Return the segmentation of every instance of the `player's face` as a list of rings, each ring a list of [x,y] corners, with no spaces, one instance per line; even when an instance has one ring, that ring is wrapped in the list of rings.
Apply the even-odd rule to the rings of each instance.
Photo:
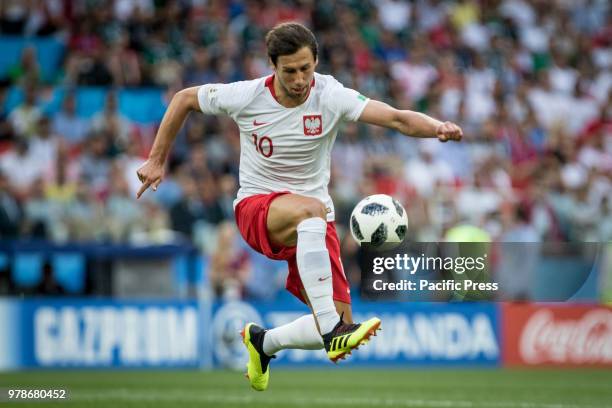
[[[313,54],[309,47],[303,47],[295,53],[290,55],[279,56],[275,68],[277,77],[286,95],[293,99],[302,99],[307,96],[314,76],[315,69],[317,62],[314,58]]]

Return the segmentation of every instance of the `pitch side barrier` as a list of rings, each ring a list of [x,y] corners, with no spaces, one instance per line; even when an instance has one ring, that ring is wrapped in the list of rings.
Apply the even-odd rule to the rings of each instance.
[[[502,352],[501,345],[499,307],[494,304],[452,304],[380,302],[375,303],[356,300],[353,305],[353,314],[356,321],[361,321],[376,315],[383,320],[383,330],[365,347],[360,348],[346,363],[351,366],[375,365],[396,366],[426,365],[445,366],[477,366],[494,367],[500,365]],[[221,303],[214,306],[212,326],[214,359],[215,365],[239,369],[243,367],[247,357],[243,345],[231,335],[239,325],[235,322],[255,321],[268,327],[282,325],[303,315],[307,309],[296,301],[251,304],[242,302]],[[331,364],[323,351],[286,350],[279,353],[274,362],[275,366],[307,365],[311,366]]]
[[[199,325],[201,319],[197,302],[175,300],[161,301],[145,300],[79,299],[62,298],[46,299],[41,298],[22,300],[5,298],[0,301],[0,369],[47,368],[195,368],[200,366],[202,355],[208,351],[202,349],[202,329]]]
[[[505,304],[501,306],[502,328],[505,345],[502,358],[506,366],[537,367],[612,367],[612,306],[577,304],[556,304]]]
[[[134,298],[0,298],[0,370],[30,368],[123,368],[132,369],[189,368],[193,369],[228,368],[243,369],[246,355],[238,333],[246,322],[253,321],[268,327],[282,325],[306,313],[308,309],[293,297],[286,296],[270,302],[214,301],[204,278],[199,283],[198,297],[166,300],[126,300]],[[612,308],[591,301],[586,303],[498,303],[482,299],[470,301],[478,292],[441,288],[444,301],[424,302],[413,300],[420,291],[408,291],[398,298],[376,297],[366,290],[362,280],[362,293],[353,293],[353,309],[355,320],[360,321],[374,315],[381,317],[383,330],[372,342],[355,353],[346,363],[348,367],[371,365],[403,367],[433,366],[442,367],[558,366],[565,367],[597,366],[612,367]],[[599,252],[586,250],[587,259],[599,262],[581,262],[584,258],[563,258],[553,265],[573,265],[564,286],[561,269],[557,268],[556,280],[548,280],[550,286],[567,288],[562,293],[575,302],[586,291],[589,298],[598,286],[593,284],[594,276],[605,277],[607,269]],[[389,283],[398,276],[388,272],[401,269],[407,281],[411,276],[431,282],[464,281],[466,276],[478,283],[497,282],[495,272],[471,275],[467,272],[450,271],[420,270],[411,275],[404,266],[414,264],[396,254],[379,263],[383,271],[371,274],[374,279],[387,275]],[[322,351],[285,350],[277,355],[274,365],[292,367],[330,365]],[[5,263],[11,264],[19,252],[51,257],[57,248],[19,245],[5,249]],[[416,262],[427,263],[427,258],[457,256],[443,248],[435,247],[430,252],[416,251]],[[178,272],[195,268],[190,263],[178,262]],[[428,296],[439,289],[422,288]],[[480,254],[469,248],[470,256],[477,258]],[[71,252],[87,252],[80,248],[69,248]],[[479,266],[476,259],[468,265]],[[494,258],[503,260],[498,251]]]
[[[22,300],[5,298],[0,301],[0,369],[38,368],[208,368],[213,367],[242,369],[246,358],[238,333],[245,322],[255,321],[270,327],[283,324],[305,313],[304,306],[291,300],[262,303],[228,302],[211,304],[206,302],[173,300],[163,301],[58,298],[52,299],[28,299]],[[379,364],[401,366],[408,364],[454,366],[496,366],[500,364],[501,350],[499,307],[492,304],[370,304],[357,301],[354,306],[355,317],[362,320],[375,313],[383,319],[384,331],[352,357],[348,365]],[[321,365],[330,364],[322,351],[289,350],[279,354],[275,365]]]
[[[1,298],[0,306],[0,371],[28,368],[157,369],[177,368],[190,369],[229,368],[241,370],[247,358],[238,333],[245,322],[254,321],[269,327],[280,325],[305,314],[306,309],[295,300],[253,303],[237,301],[212,303],[203,299],[199,301],[170,300],[166,301],[56,298],[52,299],[27,299]],[[381,316],[384,330],[344,364],[350,367],[373,365],[396,367],[417,367],[421,366],[454,367],[547,366],[570,367],[593,366],[612,367],[612,308],[593,304],[559,304],[433,303],[362,302],[357,299],[354,304],[355,319],[361,320],[373,315]],[[330,364],[322,351],[285,350],[277,355],[274,365],[287,367],[322,366]]]

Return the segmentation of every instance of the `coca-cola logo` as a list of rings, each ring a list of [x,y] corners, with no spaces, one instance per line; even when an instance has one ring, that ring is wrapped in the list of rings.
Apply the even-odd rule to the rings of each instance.
[[[596,309],[588,312],[579,318],[555,320],[552,310],[544,309],[533,314],[527,322],[520,338],[519,348],[522,359],[528,364],[555,363],[593,364],[612,363],[612,311],[604,309]]]

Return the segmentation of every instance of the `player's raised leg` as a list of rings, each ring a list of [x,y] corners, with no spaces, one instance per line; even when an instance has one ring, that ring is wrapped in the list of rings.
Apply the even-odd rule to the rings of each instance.
[[[268,234],[272,242],[284,246],[296,246],[296,257],[299,274],[304,288],[306,298],[311,308],[329,358],[335,362],[349,354],[351,350],[366,342],[380,326],[380,319],[374,318],[360,324],[351,324],[350,304],[334,302],[333,294],[331,261],[326,244],[327,224],[326,217],[327,211],[323,203],[316,199],[295,194],[287,194],[278,197],[271,203],[267,218]],[[346,312],[346,319],[339,318]]]
[[[318,330],[313,314],[308,314],[286,324],[265,331],[262,348],[264,352],[267,356],[271,356],[282,350],[287,349],[319,350],[324,348],[324,344],[323,339]],[[352,323],[352,316],[350,304],[334,300],[334,302],[338,313],[343,316],[344,323]],[[302,295],[312,310],[310,303],[304,290],[302,289]]]
[[[352,316],[350,303],[334,300],[334,279],[340,281],[336,288],[338,297],[348,300],[346,282],[339,259],[339,245],[335,231],[330,235],[325,217],[326,212],[322,203],[317,200],[293,194],[285,194],[273,199],[266,213],[266,238],[279,247],[296,247],[294,260],[290,260],[290,276],[294,271],[298,274],[303,287],[299,290],[301,297],[311,308],[312,314],[304,316],[286,324],[269,330],[265,330],[253,323],[248,323],[242,332],[243,341],[249,352],[249,361],[247,365],[247,375],[253,388],[262,392],[267,388],[270,374],[269,362],[276,352],[285,349],[298,349],[315,350],[325,348],[329,358],[335,362],[368,340],[380,325],[380,319],[374,318],[360,324],[352,324]],[[342,274],[341,278],[332,274]]]
[[[317,350],[324,348],[323,339],[318,330],[313,314],[308,314],[301,317],[284,325],[267,330],[265,338],[263,342],[263,351],[269,356],[273,355],[282,350],[289,349]],[[343,322],[349,324],[353,323],[351,305],[348,303],[334,300],[337,312],[342,318]],[[306,301],[312,311],[312,309],[306,293],[302,288],[302,296]]]
[[[314,315],[325,333],[332,331],[340,320],[333,301],[333,295],[331,266],[325,242],[327,226],[325,218],[325,208],[319,200],[292,194],[280,195],[272,201],[268,210],[266,221],[267,234],[272,244],[288,247],[296,247],[296,258],[299,270],[305,271],[305,275],[299,274],[310,298],[315,299]],[[249,361],[247,365],[247,375],[253,388],[261,391],[267,388],[270,373],[269,362],[278,347],[322,348],[322,340],[314,319],[305,317],[273,330],[271,335],[255,324],[249,322],[242,332],[243,341],[249,352]],[[264,337],[268,338],[268,348],[264,347]],[[284,210],[291,207],[290,211]]]
[[[288,349],[318,350],[325,347],[323,338],[320,334],[316,325],[313,314],[308,314],[286,324],[262,332],[261,349],[264,355],[263,358],[266,364],[269,362],[269,358],[281,350]],[[352,325],[351,308],[350,304],[338,301],[334,301],[337,311],[343,318],[343,324],[339,327],[360,329],[361,325]],[[358,332],[353,341],[357,344],[352,347],[346,346],[346,353],[350,353],[352,348],[358,348],[360,344],[367,341],[371,335],[375,335],[378,319],[374,318],[372,326],[367,323],[363,325],[365,331],[365,327],[373,327],[365,335],[360,337]],[[302,295],[307,301],[307,294],[303,291]],[[328,352],[335,352],[335,350],[325,350]],[[342,352],[333,354],[336,356]],[[337,358],[331,361],[337,361]],[[258,330],[262,329],[257,326]]]
[[[296,258],[299,275],[311,305],[319,330],[321,334],[329,333],[340,320],[333,299],[332,272],[330,259],[326,244],[327,225],[326,216],[327,212],[325,206],[320,200],[295,194],[287,194],[278,197],[271,203],[267,218],[267,227],[270,240],[275,244],[288,247],[296,246]]]
[[[263,352],[270,356],[282,350],[287,349],[319,350],[324,348],[323,340],[318,331],[313,314],[307,314],[296,319],[286,324],[267,330],[263,342]]]

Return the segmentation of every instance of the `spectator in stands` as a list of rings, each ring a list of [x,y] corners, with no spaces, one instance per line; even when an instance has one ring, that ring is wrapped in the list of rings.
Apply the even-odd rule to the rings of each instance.
[[[186,165],[191,176],[195,179],[201,179],[210,176],[210,170],[208,165],[209,161],[207,151],[202,144],[195,144],[189,149],[187,158]]]
[[[69,202],[66,208],[64,219],[66,224],[68,239],[72,241],[83,241],[88,242],[98,240],[105,238],[104,230],[107,224],[104,218],[104,209],[89,184],[85,179],[80,179],[77,184],[75,199]]]
[[[9,81],[0,79],[0,141],[10,140],[14,138],[12,125],[11,124],[5,104],[8,91]]]
[[[52,215],[49,229],[47,231],[48,239],[54,242],[66,242],[69,237],[69,232],[67,222],[68,215],[72,203],[76,200],[77,186],[77,175],[74,170],[70,170],[70,162],[68,158],[67,148],[63,145],[60,145],[54,167],[50,172],[45,179],[44,190],[44,195],[46,203],[51,209]]]
[[[40,68],[35,48],[30,46],[23,49],[19,63],[10,68],[9,75],[11,82],[21,85],[30,84],[37,84],[40,80]]]
[[[76,174],[78,169],[70,165],[68,148],[64,144],[60,144],[57,152],[57,156],[54,167],[46,177],[45,193],[49,200],[53,202],[55,206],[64,207],[75,199],[77,183],[76,181],[78,174]]]
[[[69,145],[73,146],[77,146],[84,141],[89,130],[89,121],[79,117],[77,114],[77,100],[75,92],[71,90],[66,91],[62,105],[62,110],[53,117],[53,132],[66,140]]]
[[[30,237],[41,239],[50,239],[53,225],[60,215],[51,201],[46,198],[44,180],[40,178],[34,181],[30,189],[24,209],[24,234]]]
[[[378,11],[381,24],[385,29],[396,33],[400,33],[408,28],[411,15],[411,4],[403,1],[395,0],[380,0],[375,2]]]
[[[142,83],[140,62],[137,54],[134,50],[130,48],[129,39],[129,34],[122,30],[117,36],[110,46],[109,54],[107,58],[108,66],[113,78],[113,86],[138,86]]]
[[[140,19],[150,19],[154,16],[155,6],[153,0],[116,0],[114,3],[114,15],[120,22],[128,22]]]
[[[357,123],[347,123],[343,131],[342,137],[338,139],[332,152],[332,161],[334,164],[331,169],[333,173],[332,177],[334,190],[336,192],[335,201],[337,204],[347,202],[351,205],[359,201],[358,192],[358,188],[362,181],[364,176],[364,171],[367,155],[365,145],[359,139],[359,129]],[[347,157],[351,157],[351,160],[346,160]]]
[[[414,159],[407,162],[404,168],[404,177],[411,185],[415,187],[419,194],[425,197],[430,197],[435,190],[437,185],[444,184],[452,184],[454,178],[452,170],[448,164],[437,157],[436,152],[436,147],[429,143],[423,143],[418,147],[419,155]]]
[[[140,222],[132,236],[130,242],[141,245],[159,245],[168,244],[181,241],[182,237],[171,230],[171,223],[167,212],[153,200],[139,200],[139,210],[141,213]]]
[[[113,147],[118,150],[123,151],[126,145],[130,143],[130,130],[131,125],[129,120],[123,116],[119,110],[117,96],[115,92],[111,91],[106,94],[105,104],[103,111],[97,113],[92,120],[92,129],[97,132],[104,132],[105,134],[110,136]]]
[[[140,155],[141,145],[135,140],[130,140],[125,149],[125,151],[116,158],[124,172],[123,178],[128,185],[131,196],[135,196],[140,187],[140,183],[136,175],[136,171],[142,163],[142,156]]]
[[[242,247],[249,255],[249,260],[251,267],[244,285],[244,296],[249,299],[260,300],[273,300],[277,297],[278,293],[284,290],[286,282],[286,266],[284,262],[271,260],[253,250],[245,242],[241,242]],[[266,285],[262,285],[261,282],[266,282]]]
[[[504,231],[500,239],[502,243],[500,247],[496,273],[496,279],[500,285],[500,300],[532,300],[535,292],[535,272],[541,256],[541,247],[539,234],[531,224],[529,210],[524,204],[520,204],[503,212]]]
[[[13,35],[20,35],[25,32],[25,28],[28,18],[28,4],[19,0],[7,0],[0,3],[0,26],[2,34]]]
[[[6,175],[16,195],[21,199],[27,198],[30,187],[35,180],[43,177],[47,169],[44,162],[40,161],[30,147],[31,142],[23,138],[18,138],[14,143],[12,148],[0,157],[0,168]]]
[[[427,60],[426,45],[417,43],[409,52],[409,56],[406,60],[397,62],[391,65],[391,76],[401,85],[404,96],[404,98],[414,104],[421,100],[425,95],[431,84],[438,78],[438,74],[436,70]]]
[[[233,202],[235,198],[237,191],[237,185],[235,177],[232,174],[226,173],[219,178],[218,183],[219,195],[217,201],[219,204],[224,219],[228,220],[232,220],[234,216]]]
[[[21,233],[22,210],[16,196],[13,194],[11,186],[5,174],[0,169],[0,237],[5,239],[18,238]]]
[[[113,77],[107,65],[106,56],[101,49],[94,49],[91,55],[85,58],[78,67],[76,83],[80,85],[91,86],[110,86],[113,82]]]
[[[600,108],[597,101],[590,92],[589,87],[590,79],[582,78],[577,79],[573,88],[569,94],[571,103],[566,122],[570,134],[575,136],[580,135],[587,125],[597,118],[600,113]]]
[[[86,149],[81,156],[79,162],[79,171],[80,177],[92,187],[94,192],[100,192],[105,190],[108,184],[110,171],[109,150],[109,145],[108,138],[105,133],[93,131],[89,136],[86,143]]]
[[[92,16],[86,16],[82,19],[77,19],[73,28],[69,44],[72,51],[68,56],[66,64],[66,82],[71,85],[110,86],[113,79],[108,67],[105,59],[107,55],[106,47],[101,37],[97,31],[96,24]]]
[[[183,74],[183,67],[177,60],[178,48],[181,46],[175,42],[169,41],[171,26],[166,22],[157,25],[153,31],[147,37],[144,51],[147,67],[154,83],[161,86],[167,86],[175,83],[179,81]]]
[[[172,206],[170,210],[170,217],[172,229],[180,233],[185,239],[190,240],[193,238],[193,229],[196,222],[204,218],[204,207],[197,190],[196,183],[189,177],[181,177],[180,182],[182,191],[182,195],[179,201]]]
[[[219,202],[219,191],[217,181],[211,177],[205,177],[197,181],[197,187],[202,205],[203,215],[203,219],[210,224],[217,225],[225,219],[233,220],[232,217],[225,217],[224,212]]]
[[[34,290],[34,294],[38,295],[51,296],[60,296],[65,294],[65,291],[59,284],[55,279],[52,268],[49,263],[46,263],[43,268],[43,274],[41,282],[38,284]]]
[[[240,243],[240,239],[235,226],[230,222],[225,222],[220,224],[218,229],[216,249],[212,256],[210,268],[210,280],[216,295],[228,299],[233,299],[240,298],[244,287],[250,272],[250,266],[249,255],[245,248],[241,247]]]
[[[18,137],[31,138],[37,131],[37,125],[42,113],[40,109],[36,106],[38,91],[35,84],[29,83],[24,86],[24,101],[11,112],[9,116],[9,120]]]
[[[51,121],[50,117],[44,114],[39,120],[36,133],[30,142],[30,148],[33,156],[40,162],[40,165],[44,170],[47,175],[56,164],[59,146],[62,141],[57,135],[52,132]]]
[[[608,197],[604,197],[600,204],[598,220],[601,220],[597,224],[597,232],[596,230],[597,237],[596,239],[600,242],[608,242],[608,243],[612,241],[612,200]]]
[[[186,85],[196,86],[200,84],[211,83],[217,82],[215,72],[211,65],[211,57],[208,48],[204,47],[198,47],[195,51],[191,65],[186,71],[185,82]]]
[[[65,9],[64,4],[60,1],[39,1],[30,4],[30,13],[26,28],[26,35],[31,36],[47,36],[57,34],[64,35],[68,32],[64,14]]]
[[[108,197],[106,200],[106,212],[105,217],[108,223],[107,226],[110,237],[114,242],[124,242],[128,241],[140,221],[141,213],[133,194],[131,194],[128,184],[125,179],[125,173],[121,161],[117,160],[112,163],[110,172],[108,188]]]
[[[232,167],[233,161],[237,158],[233,156],[235,153],[232,141],[236,139],[233,127],[230,126],[223,122],[222,121],[220,130],[221,134],[210,134],[206,135],[206,132],[202,132],[207,136],[204,146],[207,158],[207,165],[210,170],[214,172],[224,172],[228,166]]]

